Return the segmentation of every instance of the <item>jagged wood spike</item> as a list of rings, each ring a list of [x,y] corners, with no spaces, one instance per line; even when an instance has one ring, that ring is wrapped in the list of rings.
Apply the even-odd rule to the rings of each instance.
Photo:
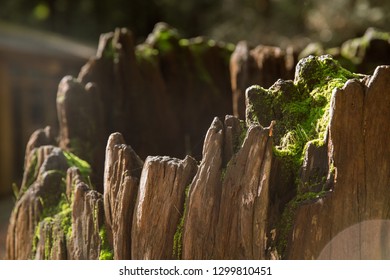
[[[114,259],[131,259],[131,232],[134,208],[139,186],[139,181],[142,169],[143,162],[133,150],[131,147],[124,144],[124,139],[120,133],[114,133],[109,137],[106,150],[106,154],[104,184],[104,205],[108,238],[113,247],[114,253]]]
[[[132,234],[132,259],[172,259],[174,248],[174,236],[184,209],[185,190],[192,180],[196,172],[197,168],[196,161],[192,158],[188,156],[183,160],[166,157],[148,157],[145,162],[140,181],[140,185],[133,219]]]
[[[223,159],[223,151],[224,131],[222,122],[216,117],[212,123],[208,131],[204,142],[203,155],[198,171],[190,187],[188,203],[188,210],[185,217],[183,239],[183,259],[211,259],[214,251],[216,226],[218,221],[219,203],[222,183],[221,178]]]

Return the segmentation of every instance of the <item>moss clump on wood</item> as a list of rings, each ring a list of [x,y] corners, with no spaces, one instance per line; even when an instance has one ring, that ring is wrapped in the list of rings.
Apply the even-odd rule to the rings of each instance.
[[[63,234],[64,234],[65,240],[69,240],[72,235],[72,198],[66,196],[66,173],[60,170],[50,170],[46,172],[46,176],[51,175],[60,176],[61,181],[60,188],[60,196],[53,197],[49,195],[45,199],[41,198],[40,201],[43,209],[40,220],[36,227],[33,242],[32,254],[34,258],[36,252],[38,243],[40,239],[40,231],[43,227],[46,231],[45,248],[45,252],[44,259],[51,259],[51,254],[53,242],[57,237],[53,235],[53,230],[55,227],[60,229]],[[61,151],[66,160],[69,167],[77,167],[84,178],[89,178],[91,172],[91,168],[89,164],[72,153],[71,152]]]
[[[166,24],[162,23],[158,24],[157,24],[152,34],[154,41],[154,45],[156,49],[158,49],[161,54],[165,54],[170,52],[172,51],[179,46],[179,41],[180,37],[178,31],[175,29],[170,27]]]
[[[135,53],[137,61],[139,64],[144,63],[149,63],[155,66],[157,66],[158,60],[159,51],[156,49],[147,44],[141,44],[143,45],[138,45],[135,50]]]
[[[333,60],[330,55],[320,56],[321,57],[310,56],[301,60],[296,67],[296,73],[294,81],[284,81],[280,80],[267,90],[259,86],[252,86],[247,91],[248,98],[247,115],[247,125],[256,124],[268,125],[273,120],[277,120],[274,129],[274,135],[275,145],[274,154],[278,157],[282,157],[284,162],[288,163],[296,175],[303,161],[305,147],[309,141],[317,141],[319,146],[323,143],[329,121],[329,112],[331,96],[334,89],[343,87],[347,80],[361,77],[341,67],[337,61]]]
[[[83,160],[74,154],[73,153],[64,151],[63,153],[66,158],[69,167],[73,167],[73,166],[79,169],[80,173],[86,181],[91,174],[91,167],[89,163],[84,160]]]
[[[283,170],[288,170],[293,174],[296,183],[295,187],[296,195],[286,206],[277,227],[278,234],[276,248],[279,255],[283,258],[297,209],[303,203],[323,197],[327,193],[323,188],[320,192],[304,191],[297,190],[299,178],[299,170],[302,165],[305,153],[309,143],[314,144],[318,147],[325,145],[326,135],[330,117],[330,102],[334,90],[343,87],[347,80],[363,77],[345,69],[329,55],[318,56],[310,56],[299,61],[296,70],[294,81],[278,81],[268,89],[257,86],[253,86],[247,90],[247,97],[248,101],[246,115],[247,126],[254,124],[268,125],[273,120],[277,120],[273,130],[274,142],[274,155],[280,159]],[[329,174],[334,171],[329,170]]]
[[[54,240],[60,236],[54,236],[53,233],[54,228],[60,229],[64,236],[66,240],[70,239],[72,232],[72,212],[71,203],[68,199],[65,194],[65,183],[61,186],[62,190],[61,197],[57,204],[55,204],[52,206],[45,206],[45,201],[41,200],[43,211],[40,222],[37,224],[33,241],[33,245],[32,254],[34,258],[36,252],[38,243],[40,239],[40,232],[43,228],[46,232],[45,241],[44,259],[52,259],[51,253]]]

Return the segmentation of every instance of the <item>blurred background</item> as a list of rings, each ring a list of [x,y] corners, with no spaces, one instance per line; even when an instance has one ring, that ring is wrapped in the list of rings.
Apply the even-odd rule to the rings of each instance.
[[[76,76],[89,57],[95,53],[100,34],[111,31],[116,27],[126,27],[132,30],[137,43],[142,43],[158,21],[164,21],[177,29],[183,37],[188,38],[201,35],[235,44],[241,40],[246,40],[252,45],[264,44],[278,46],[284,48],[293,44],[298,50],[311,42],[320,42],[327,48],[337,46],[348,39],[362,35],[368,27],[375,27],[390,32],[390,1],[380,0],[310,0],[304,1],[282,0],[192,0],[58,0],[0,0],[0,260],[2,255],[2,245],[5,237],[6,223],[13,204],[7,197],[12,193],[12,183],[19,184],[23,170],[24,150],[29,137],[34,130],[49,125],[57,128],[55,102],[58,83],[62,77],[69,74]]]
[[[205,35],[218,39],[233,42],[244,39],[256,44],[260,43],[277,44],[288,43],[292,40],[300,40],[308,38],[334,44],[362,33],[369,26],[387,29],[390,22],[388,15],[390,10],[390,2],[383,0],[307,0],[303,1],[281,0],[198,0],[194,1],[170,0],[84,0],[77,1],[60,0],[1,0],[0,18],[4,21],[62,34],[86,42],[96,42],[100,33],[110,31],[115,27],[122,26],[130,28],[141,42],[151,31],[156,22],[164,21],[175,27],[186,37]]]

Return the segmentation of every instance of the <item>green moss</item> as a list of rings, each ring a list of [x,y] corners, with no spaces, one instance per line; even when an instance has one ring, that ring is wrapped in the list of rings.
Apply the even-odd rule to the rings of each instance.
[[[113,38],[110,38],[107,42],[106,46],[103,51],[103,57],[110,60],[114,60],[114,61],[118,59],[119,55],[115,47],[113,42],[114,42]]]
[[[352,64],[358,65],[362,63],[365,56],[367,50],[370,45],[371,41],[376,40],[381,40],[389,42],[390,40],[390,33],[386,32],[383,32],[373,28],[369,28],[362,37],[357,38],[349,40],[344,43],[341,48],[341,56],[345,59],[352,62]]]
[[[276,146],[274,150],[274,154],[281,158],[293,168],[296,174],[302,164],[304,155],[304,149],[308,141],[323,141],[325,137],[326,132],[329,121],[329,116],[330,100],[334,89],[343,87],[347,80],[360,77],[341,67],[339,63],[331,58],[331,56],[326,55],[318,57],[310,56],[301,60],[296,67],[296,75],[294,81],[282,81],[280,80],[267,90],[258,86],[252,87],[248,90],[249,100],[247,118],[248,125],[255,123],[258,124],[268,125],[272,120],[276,120],[276,124],[274,127],[274,139]]]
[[[158,24],[154,30],[153,32],[154,40],[154,47],[163,55],[168,53],[172,51],[179,46],[179,35],[176,29],[172,28],[165,24]]]
[[[93,153],[96,148],[92,143],[88,141],[84,141],[79,138],[75,137],[74,137],[70,139],[70,144],[67,151],[75,155],[80,156],[82,155],[83,160],[87,162],[92,162],[93,158]],[[93,135],[91,125],[90,127],[90,132],[87,134],[91,136]]]
[[[55,220],[59,221],[60,226],[66,237],[70,238],[71,237],[72,227],[72,208],[65,194],[62,194],[62,198],[59,203],[58,208],[57,208],[59,212],[57,212],[57,213],[54,217]]]
[[[113,260],[113,252],[109,244],[106,229],[104,225],[100,228],[99,232],[99,236],[101,241],[100,250],[99,260]]]
[[[146,44],[141,45],[137,46],[135,53],[138,63],[142,63],[146,62],[155,65],[157,65],[158,58],[159,52],[158,50]]]
[[[33,254],[35,254],[36,250],[40,237],[40,229],[41,225],[48,224],[50,223],[52,227],[55,225],[59,227],[64,234],[67,240],[71,237],[72,227],[72,211],[71,204],[65,194],[65,185],[61,188],[63,188],[60,199],[57,204],[51,206],[42,199],[41,201],[43,208],[42,216],[40,221],[36,227],[35,233],[33,241]],[[45,258],[50,258],[50,256],[47,252],[51,251],[52,242],[50,241],[51,237],[47,236],[45,242]],[[48,230],[47,235],[51,235]]]
[[[189,40],[187,39],[180,39],[179,42],[180,47],[188,47],[190,44]]]
[[[178,260],[182,259],[182,253],[183,235],[184,227],[185,217],[187,213],[187,209],[189,194],[190,185],[188,185],[185,189],[185,196],[184,211],[177,226],[177,229],[174,236],[173,247],[173,258]]]
[[[51,231],[53,227],[59,228],[63,233],[66,240],[70,240],[72,233],[72,200],[66,196],[66,176],[65,172],[58,170],[50,170],[46,172],[46,176],[53,175],[61,177],[60,191],[59,197],[57,194],[53,197],[47,194],[39,199],[43,210],[38,224],[36,227],[32,247],[33,257],[35,255],[40,237],[40,227],[45,225],[47,232],[46,231],[45,248],[45,258],[51,258],[51,251],[53,244],[53,236],[51,236]],[[77,167],[84,178],[89,178],[91,171],[90,165],[85,161],[81,159],[69,152],[63,152],[69,166],[70,167]]]
[[[91,167],[88,162],[85,161],[81,159],[74,154],[73,153],[64,151],[63,153],[66,158],[67,162],[70,167],[73,166],[78,168],[82,176],[86,179],[90,176],[91,172]]]
[[[174,56],[181,68],[183,68],[183,73],[194,76],[202,82],[213,86],[214,82],[213,78],[209,70],[206,66],[208,57],[212,57],[212,53],[210,56],[204,55],[212,48],[216,47],[220,49],[214,54],[222,56],[227,66],[229,65],[230,57],[235,47],[233,44],[226,44],[221,42],[217,42],[213,40],[208,40],[201,37],[190,39],[185,39],[181,38],[177,30],[163,23],[156,24],[156,26],[151,36],[147,40],[148,45],[137,48],[136,52],[138,60],[153,62],[157,60],[157,57],[161,59],[167,56]],[[193,64],[188,62],[188,54],[193,58]],[[218,90],[216,88],[212,87],[212,92],[217,94]],[[193,65],[196,69],[189,69],[189,65]]]
[[[56,206],[49,207],[45,207],[43,199],[41,202],[43,205],[43,211],[40,222],[36,226],[32,247],[32,252],[33,256],[35,256],[37,248],[40,238],[40,232],[42,227],[46,231],[45,246],[45,250],[44,259],[51,259],[51,254],[53,243],[53,238],[57,237],[52,235],[52,231],[54,227],[59,227],[64,234],[67,240],[71,237],[72,213],[71,206],[69,202],[64,193],[62,193],[61,198]]]
[[[45,230],[45,245],[44,258],[50,259],[53,244],[56,238],[61,237],[53,234],[53,228],[58,229],[63,233],[66,243],[72,236],[72,197],[67,197],[66,192],[66,172],[59,170],[49,170],[45,172],[44,176],[54,176],[60,180],[59,189],[45,192],[39,199],[42,207],[42,213],[40,216],[40,220],[35,228],[35,232],[32,243],[32,257],[35,257],[41,234],[40,230]],[[89,164],[72,153],[62,151],[69,167],[77,167],[85,181],[87,182],[91,173],[91,168]],[[37,156],[34,154],[27,172],[32,179],[27,180],[34,182],[38,176],[39,169]]]

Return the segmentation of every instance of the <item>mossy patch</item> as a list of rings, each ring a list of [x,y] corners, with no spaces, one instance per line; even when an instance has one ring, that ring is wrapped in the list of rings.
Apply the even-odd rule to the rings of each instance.
[[[267,126],[272,120],[276,120],[273,132],[275,145],[274,154],[278,157],[283,158],[283,162],[288,163],[296,175],[303,161],[305,145],[310,141],[317,141],[320,145],[324,140],[329,120],[329,116],[330,100],[334,89],[343,87],[347,80],[361,77],[341,67],[337,61],[333,60],[331,56],[325,55],[320,57],[310,56],[301,60],[296,67],[296,73],[294,81],[285,81],[279,80],[271,87],[268,90],[258,86],[253,86],[247,90],[248,99],[247,114],[247,125],[256,124],[260,124]]]
[[[77,137],[74,137],[70,139],[70,144],[68,148],[67,147],[67,151],[75,155],[81,156],[82,155],[83,160],[89,162],[87,161],[91,162],[93,159],[93,154],[96,149],[95,145],[89,141],[85,141]],[[89,138],[90,140],[92,136],[92,135],[96,135],[92,133],[92,129],[90,126],[90,131],[88,132]]]
[[[49,259],[51,258],[51,254],[53,243],[53,241],[58,237],[53,235],[54,228],[59,229],[63,234],[66,241],[70,239],[72,235],[72,198],[66,196],[66,173],[59,170],[50,170],[45,172],[46,176],[57,176],[61,179],[60,190],[56,190],[53,195],[46,193],[46,196],[39,199],[42,206],[42,213],[39,221],[36,227],[32,247],[32,254],[34,258],[36,252],[38,243],[40,238],[40,233],[41,227],[44,227],[46,236],[45,243],[45,253],[44,258]],[[66,159],[69,167],[75,167],[79,169],[82,176],[86,179],[88,179],[91,173],[91,168],[89,164],[72,153],[63,151],[62,152]]]
[[[114,39],[113,37],[108,40],[106,45],[103,51],[102,56],[107,59],[115,61],[117,61],[119,57],[119,54],[114,45]]]
[[[90,164],[84,160],[83,160],[74,154],[70,152],[64,151],[63,153],[66,158],[68,164],[71,168],[73,166],[78,168],[80,172],[84,179],[86,179],[90,176],[92,171],[91,168]]]
[[[151,64],[155,66],[157,65],[159,52],[158,50],[146,44],[142,44],[137,46],[135,52],[136,58],[138,63],[147,63]]]
[[[99,236],[101,241],[100,250],[99,260],[113,260],[113,253],[112,249],[109,244],[106,229],[104,225],[100,228],[99,232]]]
[[[164,23],[159,23],[161,24],[157,24],[151,35],[152,37],[152,42],[153,47],[159,51],[159,53],[163,55],[175,50],[179,47],[179,42],[180,38],[179,34],[177,30]]]
[[[45,230],[45,242],[44,259],[51,259],[52,248],[54,241],[59,237],[53,235],[54,228],[60,229],[64,236],[67,241],[71,237],[72,229],[72,214],[71,205],[63,192],[59,201],[57,205],[49,207],[45,207],[44,203],[41,199],[41,203],[43,203],[43,211],[42,215],[41,220],[37,225],[35,231],[33,242],[32,254],[35,255],[40,237],[40,232],[42,229]]]
[[[369,28],[362,37],[352,39],[347,41],[342,45],[341,50],[341,56],[345,59],[350,61],[354,64],[357,65],[363,62],[366,52],[369,47],[371,42],[375,40],[378,40],[390,42],[390,33],[381,31],[374,28]]]
[[[184,210],[179,222],[177,226],[177,229],[174,235],[173,248],[173,258],[178,260],[182,259],[182,255],[183,237],[184,226],[185,218],[187,211],[187,209],[190,185],[185,188],[185,197]]]

